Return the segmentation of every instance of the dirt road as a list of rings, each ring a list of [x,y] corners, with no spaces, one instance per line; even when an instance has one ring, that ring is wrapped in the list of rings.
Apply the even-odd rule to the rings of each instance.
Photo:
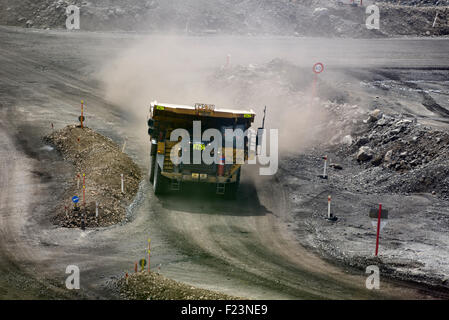
[[[83,231],[58,228],[49,222],[55,200],[67,184],[75,183],[74,174],[40,138],[51,130],[51,122],[58,128],[77,121],[79,99],[87,101],[87,125],[119,142],[128,137],[127,153],[146,171],[148,167],[148,143],[144,128],[147,109],[142,107],[142,130],[136,130],[131,115],[104,99],[100,82],[91,79],[105,59],[112,58],[143,35],[103,33],[73,33],[0,28],[0,136],[2,140],[1,156],[0,249],[0,298],[72,298],[78,296],[64,289],[65,267],[72,264],[81,268],[81,285],[80,296],[90,298],[114,298],[118,295],[109,284],[112,279],[132,269],[134,262],[145,256],[147,237],[152,239],[152,266],[159,266],[162,273],[173,279],[234,295],[263,299],[280,299],[425,298],[430,297],[425,289],[407,284],[382,280],[382,289],[376,292],[365,289],[366,276],[358,271],[341,269],[306,251],[287,230],[283,220],[289,213],[284,191],[276,181],[271,179],[254,182],[248,169],[243,177],[242,191],[236,204],[206,197],[198,190],[184,197],[170,196],[158,199],[153,196],[150,185],[143,183],[134,212],[127,223],[108,228]],[[361,53],[370,66],[395,64],[430,66],[449,62],[446,40],[437,41],[415,40],[360,42],[348,39],[346,44],[331,40],[331,46],[339,49],[338,56],[328,57],[329,45],[321,46],[323,40],[282,38],[271,39],[219,38],[193,39],[198,47],[213,48],[204,63],[209,66],[219,63],[233,42],[240,43],[233,56],[242,57],[238,62],[261,61],[282,55],[289,60],[299,55],[315,60],[326,59],[330,65],[342,67],[342,63],[355,68]],[[25,296],[20,293],[21,282],[30,284]],[[388,52],[390,59],[378,58],[377,53],[385,56]],[[256,48],[266,48],[255,55]],[[348,46],[358,49],[351,52]]]

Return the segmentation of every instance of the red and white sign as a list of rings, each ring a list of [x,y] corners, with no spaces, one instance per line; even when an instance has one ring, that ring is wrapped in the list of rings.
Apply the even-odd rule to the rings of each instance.
[[[324,65],[321,63],[316,63],[313,67],[313,69],[314,73],[318,74],[324,71]]]

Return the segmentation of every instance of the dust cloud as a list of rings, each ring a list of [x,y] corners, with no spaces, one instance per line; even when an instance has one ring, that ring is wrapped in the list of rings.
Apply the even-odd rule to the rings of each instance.
[[[318,102],[311,103],[312,76],[309,67],[302,78],[301,84],[292,91],[284,78],[285,71],[267,70],[265,65],[277,56],[275,51],[256,51],[251,46],[247,46],[244,38],[152,36],[140,40],[124,50],[112,61],[106,61],[98,79],[104,84],[106,99],[134,116],[136,127],[144,133],[150,101],[192,105],[197,102],[214,104],[219,107],[239,109],[253,109],[257,114],[254,129],[261,125],[264,106],[267,106],[266,128],[279,130],[279,150],[284,151],[299,152],[329,134],[322,131],[326,129],[327,114]],[[231,67],[225,68],[227,54],[231,54]],[[262,48],[273,48],[267,39]],[[297,64],[303,63],[299,56]]]

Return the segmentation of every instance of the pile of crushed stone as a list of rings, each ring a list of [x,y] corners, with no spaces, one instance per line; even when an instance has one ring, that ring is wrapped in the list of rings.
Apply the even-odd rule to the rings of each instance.
[[[350,144],[341,148],[338,154],[343,157],[344,155],[351,154],[364,170],[352,177],[353,185],[366,188],[372,186],[369,191],[380,192],[411,193],[433,193],[447,199],[449,194],[449,136],[447,132],[437,130],[421,125],[413,118],[409,118],[399,115],[384,115],[378,109],[371,113],[369,117],[358,129],[355,133],[355,139],[351,136],[344,139]]]
[[[158,273],[152,272],[140,272],[129,275],[129,277],[120,279],[117,284],[120,289],[120,294],[124,299],[135,300],[236,300],[241,298],[239,298],[227,295],[204,289],[196,288],[186,284],[169,279]]]
[[[72,163],[80,180],[78,185],[78,179],[74,178],[65,193],[65,197],[56,208],[56,214],[52,219],[54,223],[62,227],[75,228],[101,227],[113,225],[123,221],[126,215],[126,207],[134,198],[137,193],[142,176],[140,168],[124,153],[123,154],[119,148],[112,140],[99,134],[87,127],[82,128],[72,125],[53,132],[44,138],[46,142],[54,146],[61,154],[64,160]],[[72,202],[72,196],[78,196],[80,200],[76,208]],[[85,205],[83,205],[83,179],[85,179]],[[124,194],[121,189],[121,174],[123,174],[124,182]],[[98,217],[95,215],[98,203]]]

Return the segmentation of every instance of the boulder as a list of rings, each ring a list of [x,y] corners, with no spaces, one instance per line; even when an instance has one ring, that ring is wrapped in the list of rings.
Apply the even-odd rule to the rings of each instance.
[[[382,118],[383,114],[380,109],[376,109],[369,113],[369,118],[365,121],[368,122],[375,122]]]
[[[393,153],[393,150],[389,150],[385,155],[384,157],[384,161],[388,163],[391,162]]]
[[[364,147],[360,147],[356,157],[358,161],[363,162],[365,162],[371,160],[373,157],[373,153],[372,149],[366,146],[362,146]]]
[[[353,141],[353,139],[351,135],[347,135],[342,138],[342,143],[348,145],[352,145]]]

